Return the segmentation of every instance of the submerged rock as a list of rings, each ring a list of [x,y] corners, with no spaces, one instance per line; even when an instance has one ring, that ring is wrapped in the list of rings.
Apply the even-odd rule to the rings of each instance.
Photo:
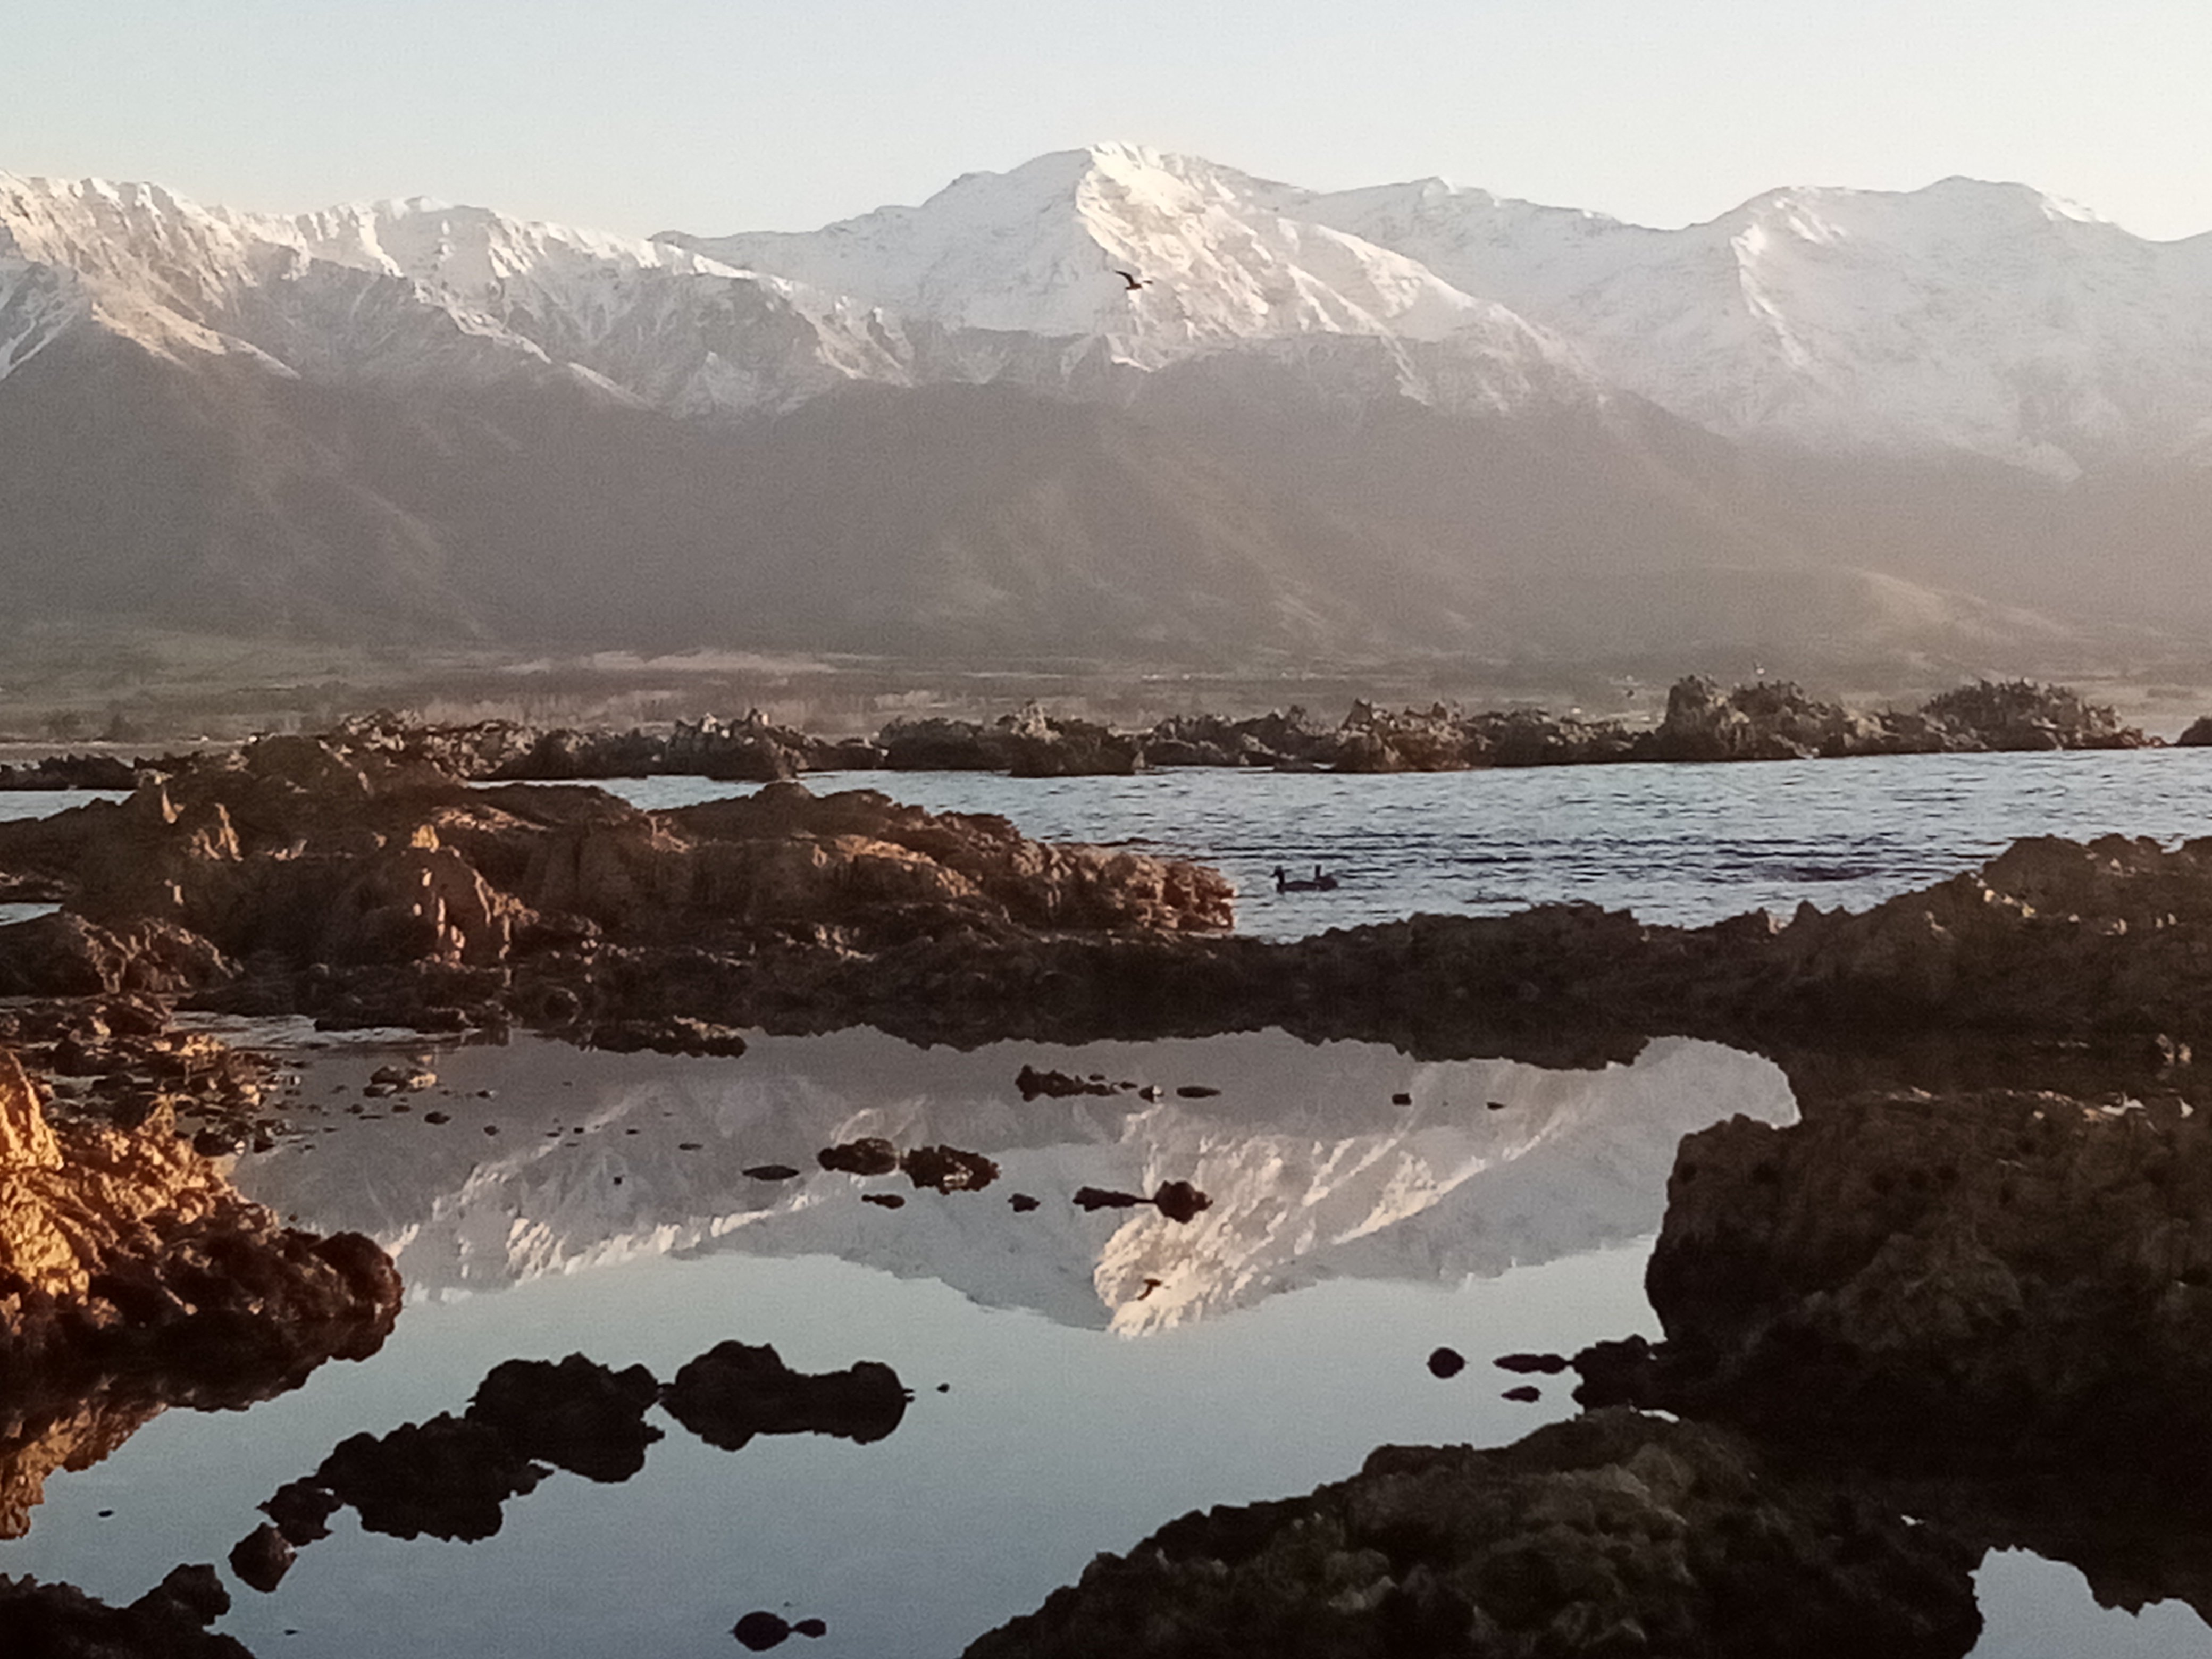
[[[1544,1428],[1504,1449],[1381,1448],[1355,1477],[1299,1498],[1191,1514],[1163,1528],[1126,1556],[1100,1555],[1076,1584],[969,1645],[969,1659],[1256,1656],[1479,1655],[1497,1659],[1653,1653],[1677,1659],[1771,1659],[1777,1654],[1884,1655],[1886,1659],[1959,1659],[1979,1634],[1968,1552],[1933,1527],[1915,1527],[1820,1481],[1784,1480],[1735,1437],[1700,1426],[1613,1410]]]

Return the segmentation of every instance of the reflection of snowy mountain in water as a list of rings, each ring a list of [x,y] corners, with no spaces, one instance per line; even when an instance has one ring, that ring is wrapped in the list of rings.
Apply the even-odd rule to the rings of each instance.
[[[969,1054],[916,1049],[870,1031],[762,1042],[736,1061],[584,1053],[537,1041],[447,1053],[434,1062],[451,1096],[418,1096],[409,1115],[307,1119],[307,1139],[241,1162],[238,1180],[253,1195],[313,1226],[367,1231],[392,1249],[415,1295],[484,1289],[666,1253],[823,1254],[948,1284],[983,1305],[1035,1309],[1061,1322],[1136,1334],[1187,1323],[1332,1275],[1448,1281],[1564,1256],[1654,1231],[1680,1135],[1737,1112],[1778,1122],[1796,1111],[1782,1074],[1758,1058],[1686,1039],[1655,1042],[1632,1066],[1565,1073],[1500,1060],[1421,1064],[1377,1044],[1309,1045],[1278,1032],[1067,1049],[1008,1042]],[[1005,1172],[988,1190],[946,1195],[820,1170],[816,1150],[867,1134],[907,1147],[939,1142],[989,1154]],[[1082,1185],[1146,1193],[1176,1178],[1210,1193],[1213,1206],[1186,1226],[1151,1210],[1080,1212],[1070,1199]],[[1167,1097],[1020,1100],[1012,1079],[1023,1063],[1164,1086]],[[355,1081],[380,1059],[337,1050],[314,1059],[309,1091]],[[776,1162],[805,1171],[789,1182],[756,1181],[744,1169]],[[857,1201],[862,1190],[904,1194],[896,1212]],[[1186,1083],[1219,1087],[1214,1098],[1176,1098]],[[1006,1202],[1018,1191],[1042,1200],[1029,1214]]]

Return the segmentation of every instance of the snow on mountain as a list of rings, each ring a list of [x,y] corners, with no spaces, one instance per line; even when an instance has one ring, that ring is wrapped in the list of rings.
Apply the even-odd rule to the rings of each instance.
[[[666,246],[525,222],[422,200],[343,207],[286,219],[204,208],[156,186],[0,177],[0,374],[70,322],[92,322],[161,355],[253,353],[276,369],[320,378],[432,388],[486,384],[511,375],[562,372],[673,414],[787,408],[856,378],[905,383],[907,347],[884,319],[782,280],[738,271]],[[16,319],[19,294],[76,294],[68,315],[50,302]]]
[[[1768,193],[1708,223],[1667,232],[1452,188],[1438,180],[1289,199],[1285,207],[1400,250],[1467,290],[1494,297],[1575,339],[1606,374],[1679,415],[1729,435],[1781,439],[1817,447],[1970,451],[2063,477],[2123,455],[2158,457],[2180,449],[2212,408],[2212,236],[2154,244],[2022,185],[1952,179],[1911,193],[1802,188]]]
[[[1133,145],[1103,144],[957,180],[918,207],[889,207],[812,232],[624,239],[419,199],[344,206],[284,219],[200,206],[157,186],[0,177],[0,377],[75,328],[100,328],[169,358],[239,355],[276,373],[414,390],[551,377],[677,416],[787,410],[848,383],[1004,382],[1076,397],[1123,401],[1149,371],[1233,352],[1272,358],[1321,400],[1357,406],[1389,397],[1484,415],[1603,405],[1620,387],[1719,434],[1825,450],[1976,453],[2060,477],[2114,462],[2203,461],[2212,429],[2212,235],[2154,244],[2021,185],[1952,179],[1907,194],[1820,188],[1772,191],[1707,223],[1663,231],[1453,187],[1437,179],[1322,193]]]
[[[1121,143],[1044,155],[1006,173],[969,173],[917,207],[889,207],[810,233],[754,233],[709,238],[665,233],[660,240],[728,263],[772,272],[950,329],[1103,340],[1118,359],[1147,369],[1243,343],[1353,335],[1445,348],[1442,354],[1475,364],[1474,403],[1497,408],[1535,397],[1595,396],[1597,384],[1571,345],[1498,304],[1460,290],[1416,260],[1334,227],[1281,210],[1294,192],[1207,161]],[[1409,375],[1407,390],[1453,398],[1452,377]]]

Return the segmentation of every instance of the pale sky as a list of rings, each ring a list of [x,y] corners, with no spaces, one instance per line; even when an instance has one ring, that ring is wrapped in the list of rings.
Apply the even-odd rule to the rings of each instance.
[[[7,0],[0,10],[0,171],[154,180],[208,203],[283,212],[366,198],[422,194],[620,233],[810,228],[889,202],[917,202],[964,171],[1006,169],[1042,152],[1124,138],[1322,189],[1428,176],[1663,227],[1709,218],[1770,187],[1810,183],[1909,190],[1951,174],[2027,182],[2160,240],[2212,228],[2212,2],[2189,0],[1376,0],[1369,5],[1256,0]]]

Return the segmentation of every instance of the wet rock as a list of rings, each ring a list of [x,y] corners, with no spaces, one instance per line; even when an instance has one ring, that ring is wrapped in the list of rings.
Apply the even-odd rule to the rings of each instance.
[[[1634,1341],[1603,1345],[1577,1358],[1584,1399],[1632,1399],[1739,1423],[1779,1444],[1824,1447],[1879,1464],[2133,1470],[2144,1502],[2171,1487],[2193,1492],[2212,1459],[2212,1121],[2172,1097],[2096,1102],[2048,1092],[1987,1091],[1948,1097],[1890,1092],[1833,1103],[1785,1130],[1756,1129],[1742,1118],[1685,1138],[1646,1284],[1668,1339],[1656,1352]]]
[[[1087,1185],[1079,1188],[1073,1196],[1073,1202],[1085,1212],[1092,1212],[1103,1208],[1120,1209],[1137,1207],[1150,1201],[1139,1195],[1115,1190],[1097,1188]]]
[[[1547,1427],[1502,1449],[1381,1448],[1357,1476],[1299,1498],[1194,1513],[1167,1524],[1125,1557],[1099,1556],[1075,1584],[969,1646],[969,1659],[1062,1659],[1062,1656],[1479,1654],[1511,1659],[1644,1652],[1717,1659],[1771,1659],[1775,1654],[1881,1654],[1900,1659],[1959,1659],[1979,1633],[1967,1551],[1933,1526],[1917,1527],[1816,1481],[1782,1478],[1740,1442],[1712,1429],[1612,1410]]]
[[[811,1375],[789,1370],[773,1346],[726,1341],[684,1364],[664,1392],[663,1403],[672,1417],[711,1445],[735,1451],[760,1434],[821,1433],[870,1444],[891,1434],[902,1420],[908,1396],[894,1370],[877,1361],[860,1361],[842,1371]]]
[[[482,1421],[441,1413],[423,1422],[404,1424],[384,1437],[359,1433],[337,1444],[314,1473],[314,1480],[356,1510],[364,1529],[406,1539],[425,1534],[445,1540],[472,1541],[494,1536],[502,1525],[504,1503],[532,1491],[551,1470],[523,1456],[496,1429]]]
[[[943,1193],[980,1190],[990,1185],[1000,1175],[1000,1164],[981,1154],[939,1145],[911,1149],[900,1158],[899,1166],[917,1189],[933,1189]]]
[[[0,1631],[9,1638],[8,1652],[27,1659],[252,1659],[249,1650],[231,1637],[208,1632],[207,1626],[229,1609],[230,1601],[210,1565],[174,1568],[159,1586],[125,1607],[114,1608],[72,1586],[0,1574]]]
[[[575,1352],[556,1363],[518,1359],[505,1361],[486,1375],[468,1407],[467,1418],[493,1428],[514,1451],[605,1484],[626,1480],[643,1467],[647,1446],[661,1437],[661,1430],[644,1421],[644,1414],[659,1399],[659,1385],[648,1370],[638,1364],[617,1373]]]
[[[878,1137],[865,1137],[819,1151],[816,1158],[823,1170],[865,1176],[888,1175],[899,1168],[899,1155],[890,1141]]]
[[[1429,1356],[1425,1364],[1431,1374],[1440,1379],[1449,1379],[1463,1371],[1467,1363],[1463,1355],[1449,1346],[1438,1346]]]
[[[136,1396],[238,1406],[295,1385],[328,1358],[364,1358],[379,1349],[398,1310],[401,1286],[389,1258],[368,1238],[346,1233],[325,1239],[283,1226],[272,1213],[243,1199],[216,1165],[179,1139],[167,1102],[155,1104],[133,1129],[79,1122],[52,1126],[12,1054],[0,1048],[0,1389],[26,1404],[59,1387],[85,1394],[113,1380]]]
[[[756,1610],[741,1616],[731,1632],[743,1646],[753,1652],[766,1651],[781,1645],[793,1634],[793,1627],[779,1615],[764,1610]]]
[[[1516,1352],[1498,1357],[1492,1362],[1497,1368],[1516,1374],[1559,1375],[1570,1369],[1570,1362],[1563,1356],[1553,1353],[1534,1353]]]
[[[307,1480],[289,1482],[258,1507],[270,1516],[284,1538],[295,1547],[301,1547],[329,1535],[328,1520],[342,1505],[341,1500],[328,1489]]]
[[[1076,1077],[1054,1070],[1039,1070],[1025,1064],[1017,1074],[1016,1085],[1025,1103],[1041,1097],[1056,1098],[1085,1096],[1110,1096],[1115,1091],[1110,1084]]]
[[[250,1588],[265,1594],[274,1591],[297,1558],[295,1546],[276,1526],[264,1522],[234,1545],[228,1559],[234,1573]]]
[[[1169,1218],[1180,1224],[1188,1224],[1200,1212],[1211,1207],[1212,1198],[1186,1181],[1176,1180],[1164,1182],[1156,1190],[1152,1201]]]

